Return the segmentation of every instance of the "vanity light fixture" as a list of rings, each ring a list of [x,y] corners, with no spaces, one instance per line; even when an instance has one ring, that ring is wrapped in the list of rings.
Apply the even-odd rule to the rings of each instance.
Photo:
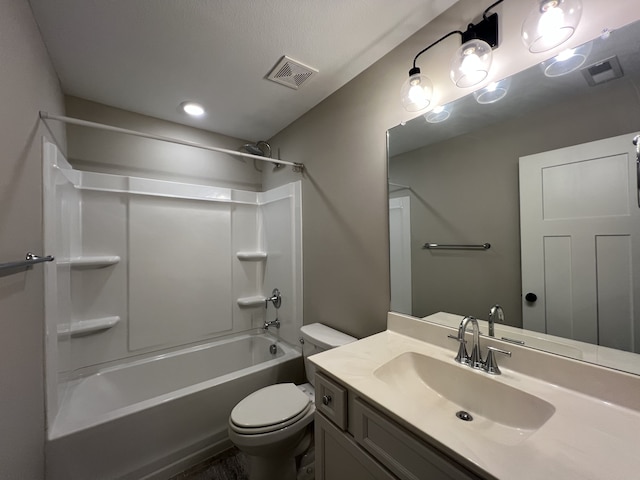
[[[422,74],[418,67],[413,67],[409,72],[409,78],[403,84],[401,88],[401,99],[404,109],[410,112],[416,112],[422,110],[430,105],[433,93],[433,84],[429,78]]]
[[[428,123],[439,123],[444,121],[448,119],[450,115],[450,109],[446,106],[437,106],[432,110],[424,115],[425,119]]]
[[[523,23],[521,33],[523,41],[531,53],[538,53],[550,50],[560,45],[569,39],[574,33],[580,21],[582,10],[581,0],[536,0],[535,5]]]
[[[580,46],[572,49],[564,50],[557,55],[541,63],[544,74],[548,77],[555,77],[565,75],[579,69],[586,61],[592,49],[592,42],[588,42]]]
[[[401,89],[401,98],[404,108],[411,112],[419,111],[429,106],[433,93],[433,85],[430,79],[421,73],[420,68],[415,65],[418,57],[453,34],[460,34],[462,41],[462,45],[457,51],[451,62],[450,78],[458,87],[463,88],[474,86],[483,81],[488,75],[492,60],[492,49],[498,46],[498,13],[488,14],[491,9],[505,0],[498,0],[486,9],[483,13],[483,19],[477,24],[469,24],[465,31],[453,31],[445,35],[419,52],[413,60],[413,66],[409,72],[409,78],[405,80]]]
[[[197,103],[188,101],[189,102],[183,102],[180,106],[183,112],[184,112],[191,116],[198,117],[204,115],[205,111],[201,105]]]
[[[511,79],[512,78],[508,77],[504,79],[496,82],[491,82],[485,87],[472,93],[476,101],[480,104],[489,104],[497,102],[506,96],[510,87]]]
[[[457,50],[451,63],[450,76],[451,80],[460,88],[470,87],[478,84],[484,80],[488,75],[492,60],[492,47],[487,42],[480,39],[474,39],[465,43]]]

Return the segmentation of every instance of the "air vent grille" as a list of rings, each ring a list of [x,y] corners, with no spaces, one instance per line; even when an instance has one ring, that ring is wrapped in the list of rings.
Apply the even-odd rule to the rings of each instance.
[[[299,88],[307,81],[319,71],[286,56],[283,56],[276,66],[271,71],[266,78],[275,82],[297,90]]]
[[[623,76],[623,72],[617,56],[613,56],[606,59],[602,60],[582,69],[583,75],[590,86],[594,86],[619,78]]]

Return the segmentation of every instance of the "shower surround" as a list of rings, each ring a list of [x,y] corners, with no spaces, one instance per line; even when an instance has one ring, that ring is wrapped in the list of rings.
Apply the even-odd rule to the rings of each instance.
[[[51,478],[148,478],[161,477],[185,462],[190,463],[226,447],[226,419],[232,406],[250,391],[274,382],[300,380],[302,363],[296,346],[302,319],[301,187],[298,181],[264,193],[74,170],[53,144],[44,141],[43,166],[46,250],[57,259],[45,268],[46,367],[49,474]],[[154,442],[136,442],[135,450],[127,440],[132,426],[156,436]],[[277,287],[283,294],[281,309],[265,308],[265,296]],[[282,328],[265,334],[259,328],[277,314]],[[277,343],[279,354],[273,357],[266,352],[270,344]],[[127,456],[118,450],[129,444]],[[164,435],[155,432],[158,420]],[[180,425],[168,419],[181,417]]]

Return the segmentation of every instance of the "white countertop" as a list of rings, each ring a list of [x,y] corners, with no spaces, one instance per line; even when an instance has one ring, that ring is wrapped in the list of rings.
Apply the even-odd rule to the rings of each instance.
[[[640,478],[640,412],[522,374],[501,366],[502,375],[492,376],[455,363],[453,351],[395,331],[389,330],[350,344],[312,356],[312,362],[351,389],[378,406],[386,413],[423,438],[458,456],[461,463],[500,479],[597,480]],[[504,383],[549,402],[555,407],[555,413],[537,430],[518,430],[515,436],[512,428],[503,436],[489,420],[481,418],[476,422],[464,422],[455,418],[455,409],[446,413],[440,408],[428,409],[407,391],[391,387],[374,375],[375,370],[405,352],[413,352],[449,362],[462,369],[469,369],[475,374],[488,376],[490,381]],[[422,327],[419,320],[405,320],[413,323],[407,331]],[[550,355],[535,351],[534,355]]]

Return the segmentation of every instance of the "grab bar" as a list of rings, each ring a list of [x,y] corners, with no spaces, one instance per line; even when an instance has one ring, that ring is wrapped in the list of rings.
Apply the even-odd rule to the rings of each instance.
[[[425,243],[423,247],[425,249],[445,249],[468,250],[487,250],[492,246],[488,243],[476,245],[460,245],[429,243]]]
[[[46,262],[54,261],[54,256],[39,256],[30,252],[25,255],[25,260],[11,262],[1,263],[0,266],[0,271],[5,270],[15,269],[25,267],[29,267],[35,264]]]

